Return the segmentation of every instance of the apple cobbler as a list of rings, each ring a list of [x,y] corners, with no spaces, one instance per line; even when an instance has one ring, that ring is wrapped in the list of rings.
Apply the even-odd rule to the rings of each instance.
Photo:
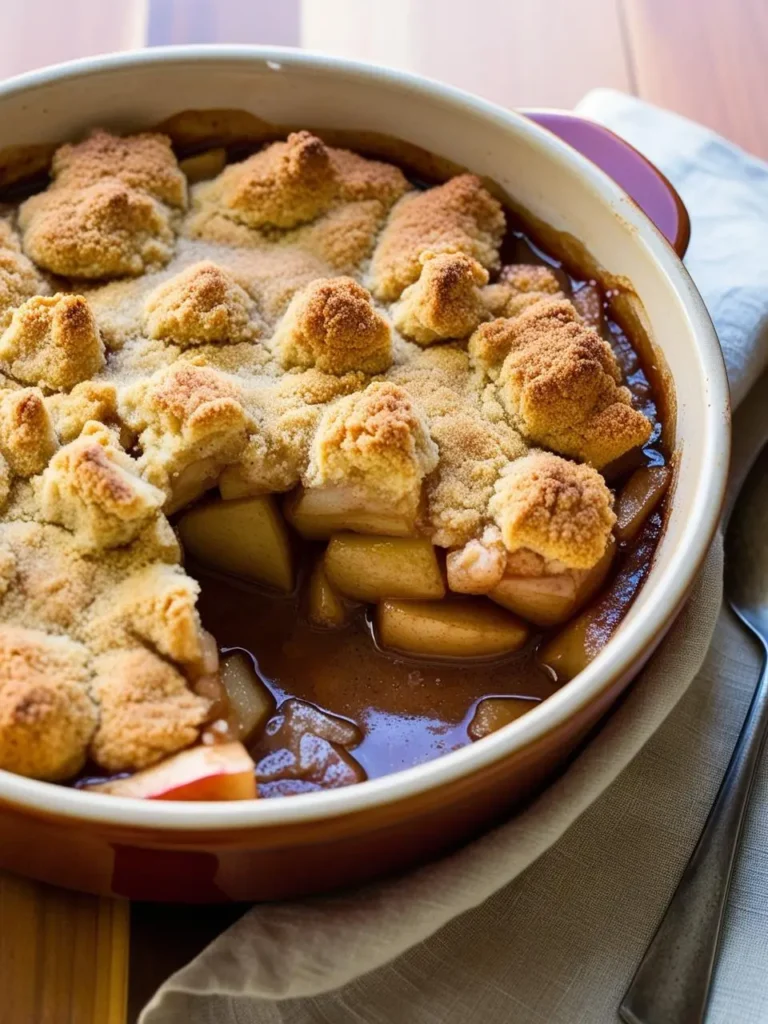
[[[668,482],[652,391],[600,288],[543,256],[477,176],[463,173],[428,187],[389,163],[368,159],[300,130],[235,161],[221,148],[177,158],[166,135],[147,133],[122,138],[100,130],[54,152],[47,188],[3,208],[0,232],[0,769],[134,797],[229,799],[281,795],[345,785],[423,760],[481,737],[518,717],[579,671],[607,641],[645,575],[662,525],[658,506]]]

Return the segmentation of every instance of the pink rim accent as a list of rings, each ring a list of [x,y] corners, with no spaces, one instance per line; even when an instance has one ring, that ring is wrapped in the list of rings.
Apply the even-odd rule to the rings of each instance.
[[[522,110],[523,114],[573,147],[607,173],[635,202],[656,226],[682,259],[686,251],[690,237],[690,222],[687,211],[677,191],[663,174],[635,148],[608,129],[598,123],[567,112],[540,110]]]

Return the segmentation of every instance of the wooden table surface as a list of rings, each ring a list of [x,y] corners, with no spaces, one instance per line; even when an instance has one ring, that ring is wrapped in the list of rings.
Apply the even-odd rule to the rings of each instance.
[[[506,105],[570,107],[591,87],[608,86],[628,91],[709,125],[754,154],[768,159],[768,77],[764,67],[768,43],[768,0],[549,0],[539,3],[515,3],[508,0],[278,0],[25,0],[6,6],[0,45],[0,77],[87,54],[140,46],[200,42],[264,43],[303,47],[410,69],[452,83]],[[0,1024],[120,1024],[135,1020],[139,1009],[163,977],[186,961],[241,911],[233,908],[160,908],[136,905],[130,909],[130,970],[127,950],[129,911],[125,904],[62,892],[0,874]]]

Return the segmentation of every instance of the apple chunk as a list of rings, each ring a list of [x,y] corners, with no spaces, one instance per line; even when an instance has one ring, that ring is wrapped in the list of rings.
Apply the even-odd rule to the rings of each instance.
[[[562,624],[577,612],[594,595],[604,582],[611,565],[615,550],[615,541],[611,535],[603,557],[590,570],[572,570],[553,575],[527,576],[505,576],[501,581],[488,595],[492,600],[537,625],[544,627]]]
[[[284,506],[284,512],[288,521],[300,535],[307,539],[326,539],[336,532],[349,531],[364,534],[392,536],[413,536],[415,531],[413,519],[382,509],[371,510],[363,505],[359,496],[344,488],[329,488],[307,489],[301,488],[288,497]]]
[[[226,164],[227,151],[223,148],[213,148],[185,158],[179,161],[179,168],[185,175],[189,183],[193,184],[216,177],[223,169]]]
[[[257,674],[251,660],[244,651],[236,651],[226,656],[222,661],[220,674],[228,699],[236,737],[241,740],[246,740],[261,729],[274,713],[276,706],[275,698]]]
[[[191,509],[182,517],[177,527],[185,550],[202,563],[215,569],[250,579],[286,592],[293,590],[294,573],[290,539],[284,522],[270,495],[231,501],[215,500]]]
[[[309,585],[309,618],[312,624],[324,628],[340,628],[345,625],[348,617],[348,612],[343,599],[329,581],[322,560],[319,560],[313,570]]]
[[[468,599],[428,602],[385,601],[376,609],[376,630],[379,643],[384,648],[409,654],[431,657],[449,657],[456,658],[479,657],[488,658],[513,653],[524,645],[529,634],[526,625],[508,613],[482,599]]]
[[[234,742],[219,745],[199,746],[181,752],[154,766],[138,772],[131,776],[83,787],[90,791],[141,799],[194,801],[201,800],[215,801],[252,799],[257,796],[253,761],[241,743]]]
[[[428,540],[384,537],[369,537],[348,533],[333,536],[324,556],[324,568],[330,583],[347,597],[368,603],[374,603],[387,598],[409,600],[439,599],[445,595],[445,585],[434,547]]]
[[[617,522],[616,527],[616,535],[619,541],[625,542],[632,541],[665,494],[671,477],[670,469],[666,466],[640,467],[633,473],[619,494],[616,505]]]
[[[541,701],[528,697],[499,696],[484,698],[478,702],[474,715],[468,726],[468,734],[472,740],[478,740],[498,730],[521,717],[536,706]]]

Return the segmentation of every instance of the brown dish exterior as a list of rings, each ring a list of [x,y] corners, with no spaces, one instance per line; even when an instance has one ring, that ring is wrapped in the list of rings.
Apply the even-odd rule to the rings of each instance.
[[[99,134],[54,156],[55,187],[34,195],[10,214],[5,251],[16,288],[1,345],[10,418],[29,394],[32,452],[0,437],[9,472],[9,583],[26,599],[0,603],[0,626],[21,692],[0,730],[0,767],[116,795],[172,800],[271,798],[351,785],[416,765],[484,737],[525,713],[578,673],[608,641],[650,571],[672,475],[667,417],[674,397],[637,322],[621,314],[633,305],[632,287],[574,263],[575,241],[532,232],[521,211],[502,207],[471,174],[446,178],[442,162],[409,146],[398,167],[362,161],[303,131],[266,149],[232,128],[232,112],[184,113],[166,125],[194,193],[190,213],[183,213],[186,184],[162,143],[147,135],[134,147]],[[67,831],[52,817],[0,807],[0,838],[6,865],[63,885],[142,898],[200,900],[276,898],[354,883],[442,852],[528,795],[554,771],[627,683],[624,676],[539,743],[442,787],[439,802],[426,793],[365,813],[328,816],[319,835],[310,824],[148,837],[121,826]],[[73,690],[64,719],[36,715],[44,756],[25,744],[21,710],[59,674]],[[28,588],[42,572],[61,577],[68,605]],[[28,187],[5,168],[9,203]],[[209,543],[224,511],[232,541]],[[91,591],[78,606],[79,581]]]

